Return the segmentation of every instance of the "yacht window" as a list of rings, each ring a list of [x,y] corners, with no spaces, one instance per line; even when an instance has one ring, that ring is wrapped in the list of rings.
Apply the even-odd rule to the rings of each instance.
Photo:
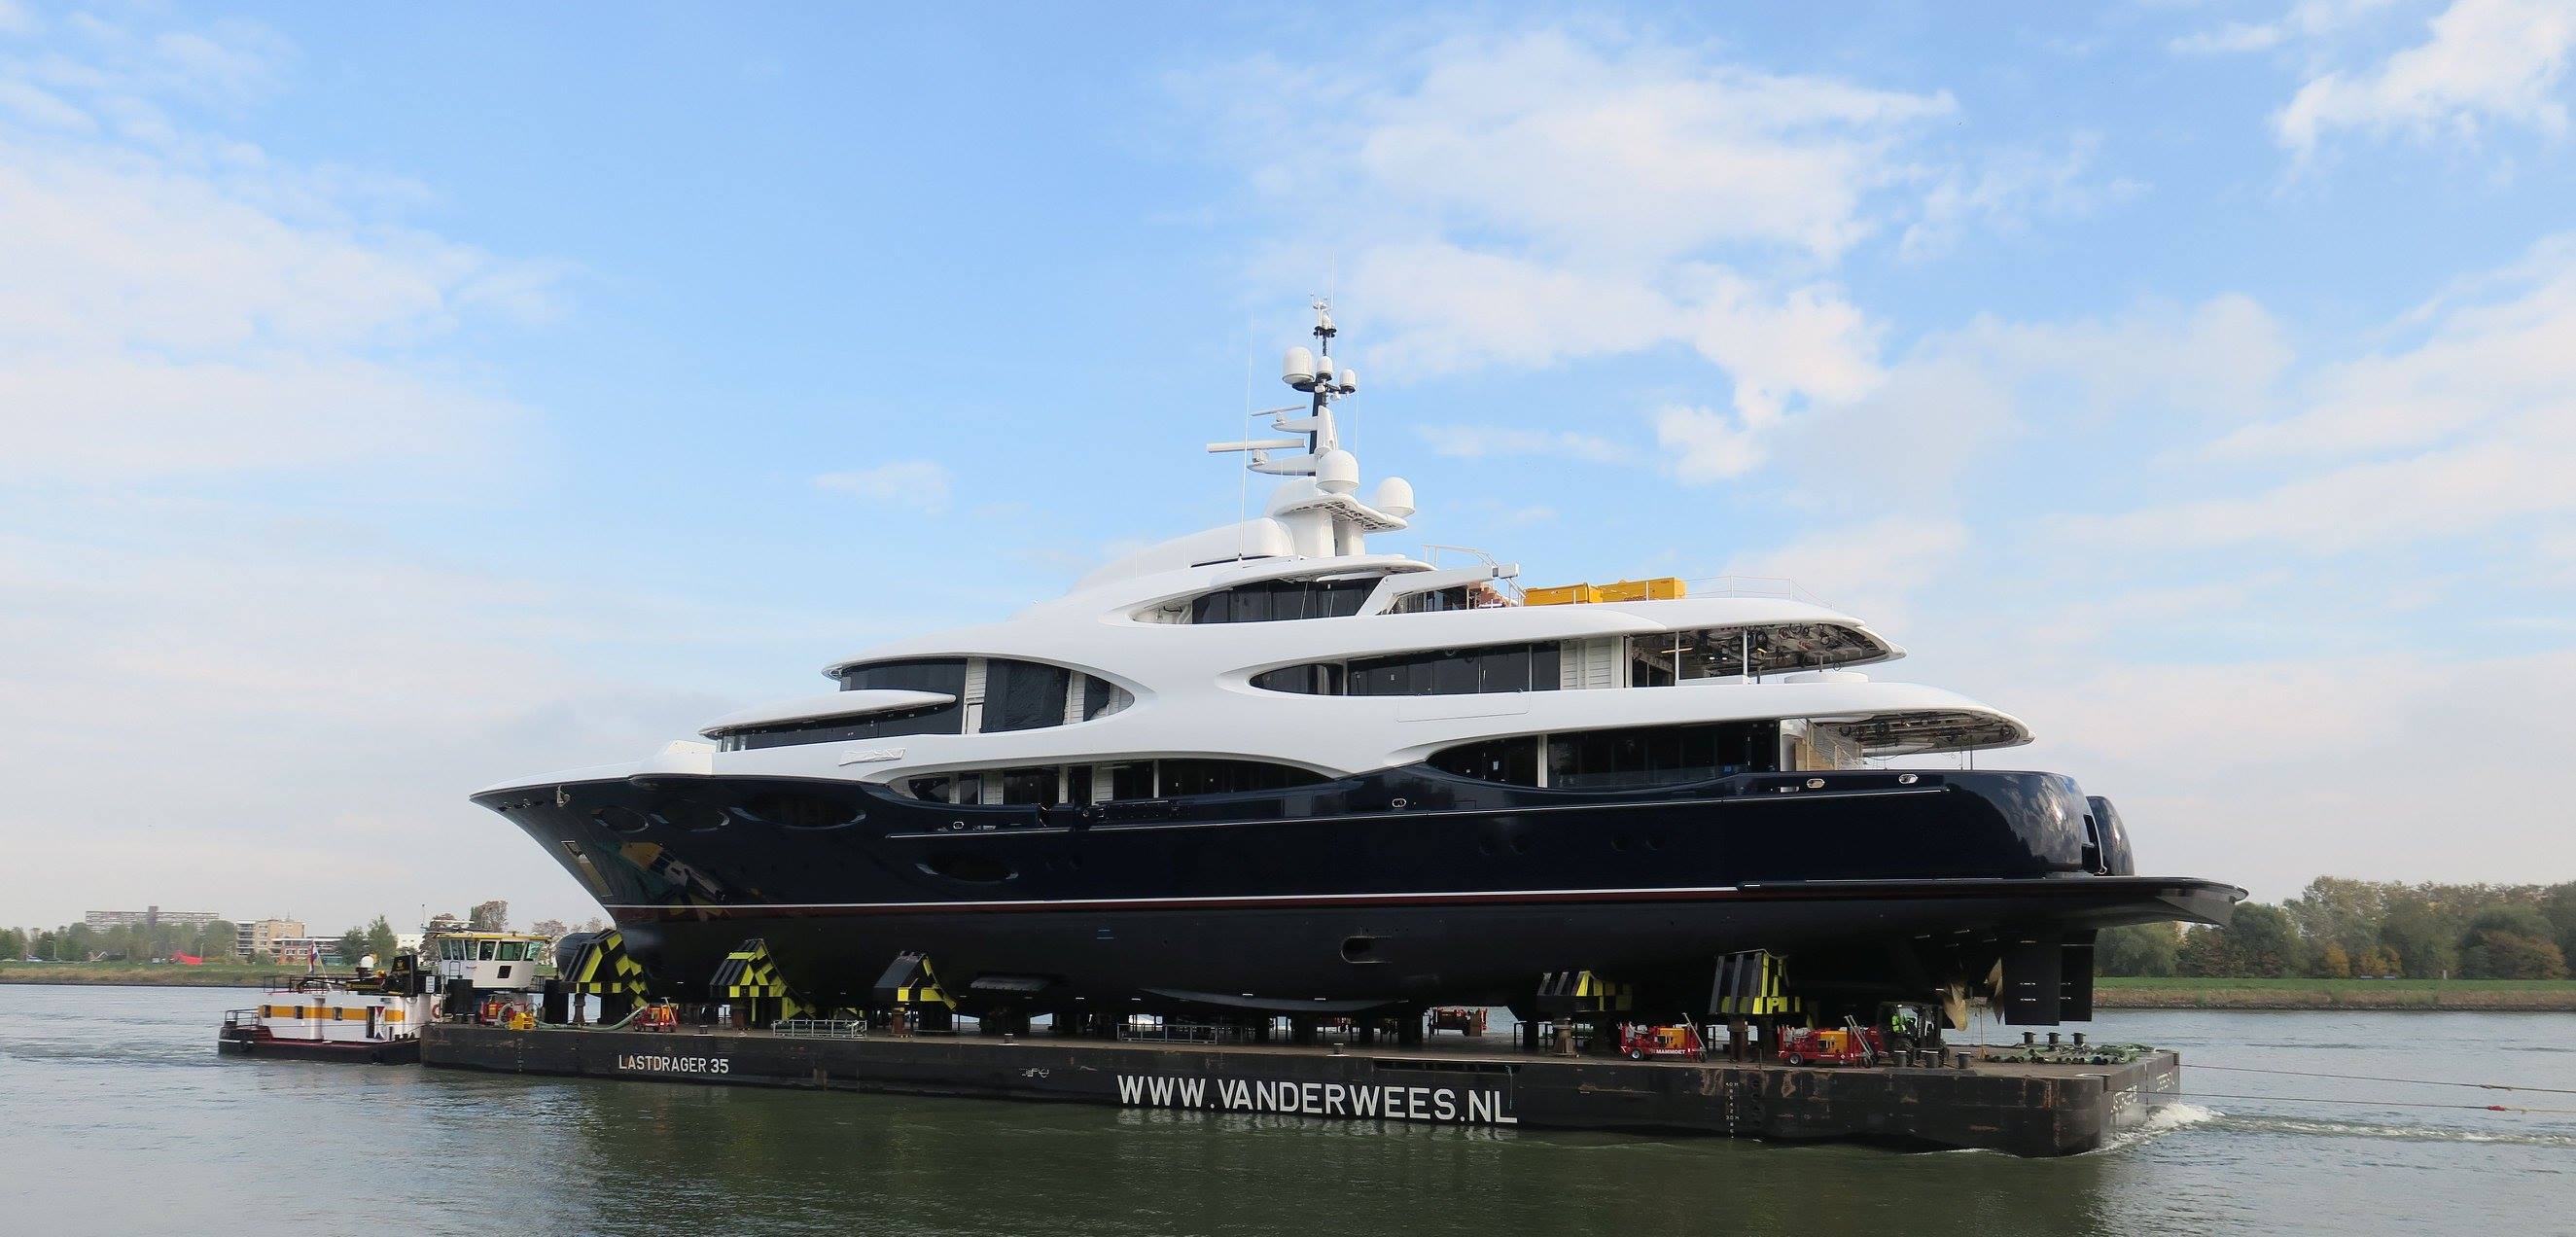
[[[1551,735],[1547,744],[1547,784],[1552,788],[1591,789],[1660,785],[1707,780],[1741,773],[1777,771],[1780,726],[1774,721],[1650,727]]]
[[[1479,587],[1462,585],[1400,596],[1389,609],[1389,613],[1399,614],[1441,612],[1477,608],[1480,596],[1490,596],[1490,592]]]
[[[889,662],[845,667],[836,674],[843,690],[907,690],[931,692],[962,697],[966,678],[966,658],[947,658]]]
[[[1279,668],[1254,675],[1250,680],[1252,686],[1259,689],[1297,694],[1326,695],[1343,695],[1344,669],[1340,664],[1319,663]]]
[[[1426,762],[1433,768],[1456,775],[1505,784],[1532,786],[1537,785],[1542,740],[1534,736],[1523,736],[1452,747],[1435,753]]]
[[[789,724],[726,734],[717,741],[720,750],[733,751],[922,734],[958,734],[962,719],[962,708],[954,703],[915,710],[892,712],[854,719]]]
[[[1559,645],[1552,643],[1498,646],[1471,649],[1415,653],[1352,661],[1348,667],[1345,691],[1351,696],[1405,696],[1479,694],[1538,690],[1551,691],[1559,689]]]
[[[1113,801],[1154,798],[1156,794],[1153,762],[1129,762],[1105,766],[1108,776],[1107,799]]]
[[[1092,676],[1083,676],[1080,718],[1088,720],[1121,711],[1133,703],[1134,697],[1127,690],[1105,680]]]
[[[1061,725],[1065,718],[1067,695],[1073,672],[1063,667],[1014,660],[994,659],[987,660],[981,730],[987,733],[1027,730]]]
[[[497,942],[486,940],[478,942],[478,961],[496,961],[496,950]]]
[[[1706,629],[1631,638],[1632,686],[1663,686],[1694,679],[1769,674],[1802,669],[1825,668],[1878,659],[1885,650],[1850,627],[1835,624],[1809,623],[1757,628]]]
[[[1056,767],[1049,767],[1007,769],[999,771],[1001,802],[1006,805],[1053,805],[1061,801],[1059,797],[1060,774]]]
[[[1261,622],[1349,616],[1356,614],[1378,582],[1374,577],[1347,580],[1263,581],[1241,585],[1196,597],[1191,603],[1191,623]]]
[[[1319,775],[1290,766],[1251,761],[1194,759],[1161,760],[1159,798],[1281,789],[1324,781]]]

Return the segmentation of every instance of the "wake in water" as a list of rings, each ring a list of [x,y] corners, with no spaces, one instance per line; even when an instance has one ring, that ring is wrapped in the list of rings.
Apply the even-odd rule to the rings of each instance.
[[[2172,1101],[2154,1105],[2145,1121],[2136,1128],[2120,1134],[2091,1154],[2106,1153],[2141,1144],[2169,1133],[2215,1121],[2224,1115],[2215,1110],[2200,1105],[2178,1101]]]
[[[2525,1130],[2482,1131],[2453,1127],[2372,1123],[2266,1115],[2241,1115],[2224,1118],[2226,1128],[2318,1136],[2367,1138],[2429,1143],[2494,1144],[2540,1147],[2556,1149],[2576,1149],[2576,1134]]]

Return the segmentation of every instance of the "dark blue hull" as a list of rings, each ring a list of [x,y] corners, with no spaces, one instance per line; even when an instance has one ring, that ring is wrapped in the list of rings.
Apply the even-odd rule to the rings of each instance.
[[[1753,948],[1823,957],[1899,942],[1922,959],[1909,986],[1980,979],[2004,934],[2041,932],[2072,939],[2102,926],[2169,919],[2220,921],[2241,891],[2207,881],[2129,876],[2126,843],[2067,777],[2040,773],[1899,771],[1751,775],[1643,791],[1583,792],[1496,785],[1414,767],[1285,791],[1069,808],[955,806],[920,802],[848,782],[698,778],[607,780],[481,796],[540,841],[610,908],[639,958],[666,984],[702,983],[744,938],[762,937],[787,974],[821,1001],[855,1000],[898,953],[926,953],[963,1005],[1019,1003],[1037,1008],[1164,1008],[1191,1003],[1330,1010],[1431,1002],[1526,1003],[1541,972],[1581,968],[1630,980],[1654,1000],[1704,994],[1716,955]]]

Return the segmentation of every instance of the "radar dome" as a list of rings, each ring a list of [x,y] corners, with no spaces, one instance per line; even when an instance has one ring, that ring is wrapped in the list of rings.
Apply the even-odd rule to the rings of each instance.
[[[1411,517],[1416,511],[1414,490],[1404,478],[1391,476],[1382,480],[1375,489],[1370,505],[1380,511],[1400,519]]]
[[[1288,348],[1283,363],[1283,382],[1295,387],[1302,388],[1312,383],[1316,376],[1316,363],[1310,350],[1302,346]]]
[[[1324,452],[1318,459],[1316,466],[1316,483],[1319,489],[1331,494],[1348,495],[1356,492],[1359,482],[1358,461],[1349,451],[1337,449]]]

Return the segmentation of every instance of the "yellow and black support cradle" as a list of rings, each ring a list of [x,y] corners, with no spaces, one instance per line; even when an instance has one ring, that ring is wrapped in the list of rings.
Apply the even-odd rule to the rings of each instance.
[[[643,967],[628,954],[621,932],[611,929],[580,943],[572,962],[561,971],[565,991],[577,1003],[584,996],[597,996],[601,1003],[600,1021],[611,1025],[627,1017],[648,995],[648,978]]]
[[[813,1010],[792,993],[761,938],[747,939],[718,966],[710,985],[712,995],[733,1005],[735,1025],[754,1028],[765,1027],[777,1021],[808,1016]]]

